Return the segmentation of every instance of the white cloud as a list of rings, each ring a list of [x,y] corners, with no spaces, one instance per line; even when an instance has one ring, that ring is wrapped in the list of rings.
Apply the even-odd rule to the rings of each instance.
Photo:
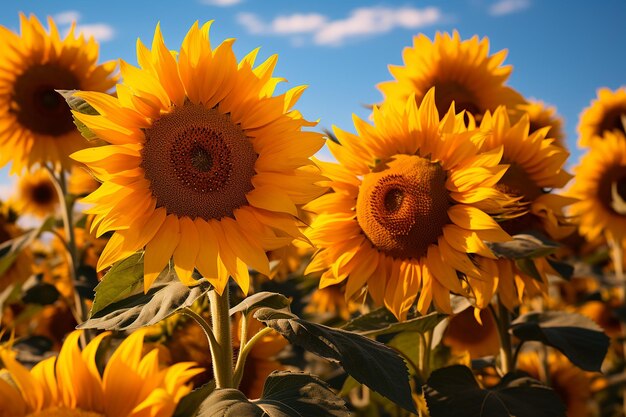
[[[61,12],[53,16],[54,21],[59,25],[69,25],[74,22],[80,21],[81,15],[79,11],[73,10],[69,10],[67,11]]]
[[[442,16],[440,10],[434,7],[429,7],[422,9],[418,9],[410,7],[406,7],[394,9],[383,7],[374,7],[370,8],[360,8],[353,11],[348,18],[331,22],[316,34],[314,38],[315,43],[322,45],[339,45],[349,38],[361,36],[385,33],[399,27],[410,29],[414,29],[433,24],[441,20]]]
[[[272,23],[272,29],[274,33],[281,34],[285,34],[306,33],[320,30],[327,22],[327,17],[320,14],[312,13],[310,14],[295,14],[288,16],[280,16],[274,19]]]
[[[332,20],[326,16],[315,13],[279,16],[268,23],[263,22],[259,17],[252,13],[240,13],[237,17],[238,22],[246,28],[250,33],[257,34],[282,35],[295,35],[310,34],[312,42],[319,45],[328,45],[337,46],[343,44],[347,39],[386,33],[396,28],[415,29],[434,24],[441,21],[443,16],[439,8],[433,7],[420,8],[406,7],[395,8],[385,7],[364,7],[354,9],[347,18]],[[299,44],[303,43],[303,38],[300,36],[293,39]]]
[[[245,27],[249,33],[254,34],[268,33],[268,29],[265,23],[258,18],[255,14],[251,13],[239,13],[236,17],[238,23]]]
[[[501,0],[489,6],[489,14],[493,16],[501,16],[510,14],[518,12],[529,8],[531,4],[529,0]]]
[[[79,23],[82,17],[80,12],[73,10],[68,10],[59,13],[53,16],[54,21],[58,24],[62,32],[67,34],[72,23],[76,23],[75,32],[84,34],[86,38],[92,36],[99,42],[105,42],[113,39],[115,35],[115,31],[114,27],[106,23],[99,22],[97,23]]]
[[[110,40],[114,38],[115,34],[115,29],[111,26],[107,24],[103,23],[95,23],[93,24],[80,24],[76,26],[76,33],[83,33],[87,38],[93,36],[97,41],[101,42],[105,42]]]
[[[222,7],[227,7],[236,5],[241,3],[243,1],[241,0],[201,0],[201,3],[208,5]]]

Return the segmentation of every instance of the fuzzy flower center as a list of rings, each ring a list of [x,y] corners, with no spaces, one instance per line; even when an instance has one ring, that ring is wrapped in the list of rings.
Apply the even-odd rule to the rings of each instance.
[[[217,219],[227,216],[233,217],[233,210],[247,204],[246,194],[253,189],[252,178],[255,174],[255,164],[257,157],[250,140],[239,126],[232,123],[229,116],[203,106],[188,103],[155,121],[151,127],[145,131],[146,142],[142,154],[142,161],[141,165],[150,184],[151,191],[157,202],[157,207],[164,207],[169,214],[194,218],[200,217],[206,220]]]
[[[51,204],[56,202],[57,198],[56,190],[52,184],[48,182],[44,182],[33,185],[30,190],[30,194],[32,201],[36,204],[41,206]]]
[[[372,244],[379,250],[397,258],[419,258],[425,256],[429,245],[434,244],[442,234],[442,229],[449,221],[447,211],[450,205],[449,195],[445,186],[446,174],[441,165],[419,156],[397,155],[388,162],[377,166],[376,170],[364,176],[357,200],[356,212],[359,225]]]
[[[626,129],[622,121],[622,117],[626,117],[626,107],[615,107],[607,111],[598,126],[598,135],[601,136],[606,132],[618,131],[622,133],[626,134]]]
[[[454,81],[440,81],[435,83],[435,100],[437,109],[440,116],[441,117],[447,113],[453,101],[455,104],[455,111],[458,113],[464,110],[473,115],[478,116],[482,114],[482,111],[474,93],[467,88],[464,84]]]
[[[602,176],[598,184],[597,194],[599,200],[606,210],[616,215],[626,215],[626,209],[625,205],[626,199],[626,166],[621,166],[618,165],[608,168]]]
[[[19,123],[28,129],[36,133],[53,136],[60,136],[74,130],[75,128],[70,110],[62,96],[54,90],[60,89],[65,90],[80,89],[80,84],[77,77],[68,69],[54,64],[43,64],[30,67],[15,79],[10,112],[14,113]]]
[[[536,182],[531,179],[523,168],[517,164],[506,161],[502,162],[510,164],[505,174],[496,186],[496,189],[515,198],[521,196],[521,202],[529,205],[543,194],[543,189],[536,184]],[[499,223],[503,230],[512,235],[519,234],[534,229],[542,229],[541,224],[537,218],[529,212],[509,220]]]

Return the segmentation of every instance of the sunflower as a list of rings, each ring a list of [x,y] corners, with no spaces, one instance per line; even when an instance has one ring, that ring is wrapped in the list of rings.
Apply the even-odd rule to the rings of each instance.
[[[20,282],[24,282],[32,273],[32,268],[33,258],[30,249],[26,248],[20,252],[9,268],[4,271],[0,270],[0,293],[13,284]],[[20,236],[23,232],[20,228],[8,219],[2,212],[2,202],[0,202],[0,247],[7,242]]]
[[[48,172],[44,169],[40,169],[35,171],[25,173],[19,177],[17,193],[12,203],[13,207],[21,214],[30,214],[40,218],[45,218],[55,213],[59,207],[59,196],[55,185]]]
[[[580,200],[571,207],[571,215],[579,217],[579,230],[581,234],[591,241],[604,235],[617,242],[623,242],[626,237],[626,210],[624,204],[626,197],[626,138],[623,133],[607,131],[604,135],[603,140],[594,142],[594,146],[582,159],[579,166],[575,170],[575,179],[572,187],[568,190],[568,194]]]
[[[591,373],[586,372],[575,366],[565,357],[561,354],[552,351],[547,358],[547,370],[549,374],[550,384],[554,390],[566,406],[568,417],[586,417],[594,414],[590,411],[591,387],[593,379]],[[536,379],[545,379],[545,375],[542,375],[542,368],[539,357],[536,352],[524,352],[519,355],[517,365],[518,369],[528,373],[532,377]]]
[[[139,68],[121,61],[121,71],[125,84],[117,85],[117,97],[95,92],[76,92],[100,113],[96,116],[75,113],[76,117],[109,145],[79,151],[72,156],[86,165],[103,184],[83,201],[95,205],[86,212],[96,214],[93,225],[99,234],[115,230],[99,261],[99,271],[145,247],[145,289],[149,288],[172,256],[179,280],[191,286],[194,267],[221,293],[231,275],[246,294],[249,287],[248,265],[266,275],[270,275],[269,262],[265,252],[287,245],[295,238],[302,238],[296,208],[321,194],[325,189],[314,184],[323,178],[309,158],[323,146],[322,134],[301,131],[302,127],[316,125],[305,120],[298,111],[291,109],[305,88],[296,87],[279,96],[271,96],[281,79],[272,77],[276,55],[253,69],[257,49],[238,63],[232,50],[233,38],[212,49],[209,40],[209,22],[200,28],[196,22],[185,36],[179,55],[172,54],[165,46],[159,25],[156,29],[151,51],[138,41]]]
[[[87,89],[105,92],[116,83],[112,73],[116,67],[114,61],[97,66],[98,46],[93,37],[86,41],[82,35],[76,37],[73,25],[65,39],[61,39],[53,19],[48,19],[49,34],[35,16],[27,17],[20,13],[21,36],[0,25],[0,116],[0,168],[12,160],[12,172],[18,172],[37,163],[51,163],[57,166],[69,167],[71,153],[85,147],[87,143],[76,130],[70,111],[63,98],[55,90]]]
[[[413,39],[413,47],[406,47],[403,52],[404,66],[390,66],[389,69],[395,80],[383,82],[377,86],[384,96],[386,101],[397,101],[402,105],[411,94],[415,94],[418,105],[432,86],[436,88],[435,102],[440,115],[445,115],[453,101],[458,110],[465,110],[478,119],[488,110],[494,111],[498,105],[506,105],[510,110],[525,102],[522,96],[514,90],[504,85],[511,73],[512,66],[501,66],[507,54],[506,49],[489,56],[489,41],[486,37],[480,40],[477,36],[462,41],[458,32],[454,31],[452,35],[445,33],[436,33],[434,42],[421,33]]]
[[[383,304],[399,318],[404,319],[419,293],[418,308],[423,314],[433,302],[440,311],[450,312],[449,292],[466,293],[457,274],[472,283],[482,285],[475,288],[479,299],[490,298],[489,287],[494,280],[474,265],[476,259],[494,256],[482,241],[507,241],[511,237],[500,228],[492,216],[502,214],[511,201],[493,187],[506,172],[506,166],[499,165],[503,149],[497,148],[481,154],[479,149],[486,136],[478,130],[469,131],[464,125],[464,113],[455,116],[453,105],[441,122],[435,103],[435,89],[430,89],[419,108],[413,96],[408,99],[404,108],[393,106],[373,107],[374,127],[355,116],[356,135],[335,128],[335,133],[341,144],[329,143],[329,148],[340,164],[320,163],[333,191],[309,203],[305,208],[318,214],[306,235],[319,249],[305,273],[322,271],[320,288],[346,281],[346,297],[350,298],[366,285],[375,302]]]
[[[576,201],[575,199],[554,193],[548,190],[564,187],[572,177],[563,167],[569,155],[565,149],[554,144],[554,139],[545,138],[550,127],[545,127],[529,134],[530,124],[528,115],[524,115],[517,123],[511,124],[505,107],[500,107],[492,114],[488,111],[482,120],[481,129],[490,133],[483,144],[484,149],[503,148],[502,162],[509,165],[507,172],[496,184],[496,188],[518,200],[526,209],[517,217],[501,222],[500,226],[511,235],[536,231],[555,239],[561,239],[574,231],[574,227],[568,220],[563,212],[564,207]],[[497,277],[498,292],[503,303],[511,310],[516,306],[525,292],[532,296],[547,292],[547,274],[558,275],[544,258],[535,258],[534,263],[541,278],[541,282],[518,269],[512,260],[500,259],[496,261],[489,259],[479,259],[479,264]]]
[[[518,105],[518,108],[524,113],[528,114],[530,125],[529,133],[533,133],[542,128],[549,127],[546,137],[554,139],[554,144],[566,149],[567,147],[565,137],[563,130],[563,120],[556,112],[556,108],[552,106],[548,105],[541,101],[530,99],[527,103]]]
[[[124,340],[109,359],[102,376],[99,371],[96,362],[98,346],[107,333],[103,333],[90,342],[82,352],[78,347],[79,331],[74,331],[68,335],[58,356],[46,359],[36,365],[30,372],[16,361],[12,352],[6,350],[0,351],[2,361],[12,379],[11,384],[0,377],[0,403],[5,416],[18,417],[137,417],[142,416],[171,417],[179,400],[192,389],[186,382],[200,371],[192,367],[193,363],[180,363],[161,370],[158,361],[158,352],[154,350],[142,357],[144,331],[137,331]]]
[[[479,311],[481,323],[476,320],[474,308],[470,307],[455,315],[450,318],[442,340],[444,344],[452,349],[452,353],[457,355],[467,351],[472,359],[476,359],[487,356],[496,356],[500,348],[500,342],[496,323],[490,309],[483,309]]]
[[[590,106],[583,111],[581,115],[578,127],[579,139],[579,146],[584,147],[590,146],[596,141],[602,138],[606,132],[619,132],[626,135],[626,127],[624,124],[624,118],[626,118],[626,87],[621,87],[614,91],[607,88],[600,88],[597,92],[597,99],[592,101]]]
[[[356,310],[355,304],[349,300],[345,299],[343,292],[340,286],[336,285],[333,285],[322,288],[318,288],[313,291],[303,311],[318,319],[334,318],[337,317],[347,321],[351,316],[351,312]]]

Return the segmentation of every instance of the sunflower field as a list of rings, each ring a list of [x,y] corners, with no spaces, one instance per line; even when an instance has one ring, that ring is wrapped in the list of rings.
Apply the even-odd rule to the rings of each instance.
[[[212,21],[192,24],[181,43],[174,46],[156,23],[152,42],[137,41],[135,62],[99,62],[99,43],[72,28],[64,35],[52,17],[44,24],[37,16],[20,13],[18,32],[0,25],[0,168],[7,167],[16,179],[14,193],[0,204],[0,417],[412,417],[620,417],[626,408],[626,88],[600,88],[578,120],[578,144],[584,155],[577,166],[570,159],[562,120],[553,106],[525,97],[507,84],[514,68],[505,63],[506,51],[491,52],[488,37],[462,37],[458,31],[416,34],[400,55],[404,64],[390,66],[390,79],[377,84],[382,100],[368,106],[369,117],[353,116],[353,125],[324,130],[297,110],[305,86],[282,87],[285,80],[276,74],[277,55],[257,61],[258,48],[237,58],[232,40],[211,41]],[[323,148],[332,153],[332,161],[317,158]]]

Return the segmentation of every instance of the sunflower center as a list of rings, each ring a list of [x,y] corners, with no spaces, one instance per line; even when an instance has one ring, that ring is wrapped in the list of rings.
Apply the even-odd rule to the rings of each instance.
[[[31,190],[31,197],[34,202],[39,205],[46,205],[51,203],[55,201],[56,195],[56,191],[51,183],[41,183],[34,186]]]
[[[626,134],[626,129],[622,121],[622,117],[626,117],[626,108],[615,107],[607,111],[598,127],[598,132],[601,137],[605,132],[610,131],[614,131],[616,130]]]
[[[617,215],[626,215],[626,203],[626,166],[614,166],[607,170],[599,181],[598,191],[598,197],[601,203],[608,211]]]
[[[54,64],[43,64],[30,67],[16,79],[12,98],[13,104],[11,110],[15,115],[19,123],[35,133],[53,136],[60,136],[75,129],[70,109],[61,95],[56,92],[57,89],[69,90],[74,89],[80,89],[79,79],[68,69]]]
[[[425,256],[429,245],[435,243],[442,234],[442,229],[449,221],[447,211],[450,205],[448,192],[445,186],[446,174],[440,165],[418,156],[397,155],[385,164],[378,165],[377,170],[364,176],[357,200],[356,211],[359,225],[374,247],[396,258],[419,258]]]
[[[63,407],[53,407],[41,411],[28,414],[26,417],[104,417],[104,414],[102,414],[90,411],[85,411],[78,409],[71,409]]]
[[[502,163],[509,163],[509,167],[503,177],[496,185],[496,189],[513,197],[522,197],[521,203],[531,203],[543,194],[543,189],[536,184],[528,175],[524,169],[517,164],[506,161]],[[528,231],[538,226],[537,220],[534,215],[529,212],[521,216],[499,223],[503,230],[512,235]]]
[[[453,81],[441,81],[435,83],[435,103],[440,116],[441,117],[447,113],[453,101],[455,104],[455,111],[458,113],[464,110],[476,117],[482,115],[482,111],[476,98],[474,93],[469,90],[464,84]],[[466,116],[466,122],[468,121]]]
[[[145,131],[146,142],[142,154],[142,167],[149,182],[151,191],[157,202],[157,207],[164,207],[168,214],[174,214],[193,218],[200,217],[206,220],[232,216],[235,209],[247,204],[246,194],[253,189],[251,180],[255,173],[255,164],[257,157],[250,140],[239,126],[232,123],[228,115],[222,114],[215,109],[208,109],[203,106],[188,103],[155,121],[151,127]]]

